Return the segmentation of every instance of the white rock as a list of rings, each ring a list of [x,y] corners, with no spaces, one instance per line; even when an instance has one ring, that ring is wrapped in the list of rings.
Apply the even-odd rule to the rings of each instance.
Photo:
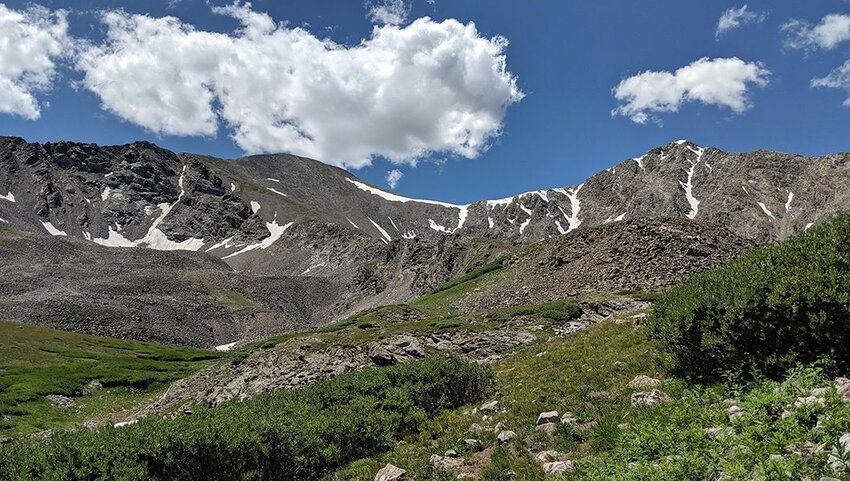
[[[496,400],[484,404],[480,407],[480,411],[482,412],[497,413],[500,409],[500,402]]]
[[[578,420],[574,415],[574,414],[570,412],[566,412],[561,416],[560,421],[561,423],[567,425],[574,425],[578,424]]]
[[[544,424],[557,423],[560,421],[559,414],[557,411],[551,411],[545,412],[539,414],[536,424],[539,426]]]
[[[388,464],[378,472],[375,477],[373,481],[401,481],[405,479],[407,474],[406,470],[402,469],[391,464]]]
[[[497,437],[499,444],[504,444],[508,443],[512,440],[517,436],[515,432],[508,430],[506,430],[499,433]]]
[[[433,454],[430,458],[429,462],[432,467],[443,470],[448,471],[458,467],[462,465],[463,461],[462,459],[444,456]]]
[[[628,387],[633,388],[650,388],[659,386],[664,382],[659,379],[654,378],[644,375],[637,375],[633,380],[628,383]]]
[[[544,464],[544,463],[557,461],[561,457],[561,453],[557,451],[550,450],[540,452],[535,455],[535,460],[539,463]]]
[[[546,475],[554,476],[557,475],[571,472],[575,469],[574,465],[572,461],[557,461],[544,464],[543,469]]]
[[[669,395],[659,390],[655,389],[649,392],[637,392],[632,394],[631,401],[632,406],[654,406],[670,400]]]

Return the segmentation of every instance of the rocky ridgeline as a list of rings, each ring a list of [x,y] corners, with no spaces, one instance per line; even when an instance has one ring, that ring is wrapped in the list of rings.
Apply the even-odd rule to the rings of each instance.
[[[457,307],[467,312],[515,305],[544,303],[567,297],[598,292],[639,291],[652,291],[671,286],[693,274],[707,270],[734,258],[742,252],[755,246],[752,242],[739,237],[720,227],[679,219],[652,219],[646,218],[620,222],[587,229],[580,229],[565,236],[551,239],[518,251],[506,261],[508,267],[495,283],[484,290],[472,293],[457,303]]]
[[[269,349],[259,349],[243,360],[208,369],[173,384],[166,393],[149,406],[140,412],[141,416],[179,411],[187,406],[195,404],[214,406],[233,399],[243,399],[280,389],[297,389],[342,373],[373,365],[384,366],[431,356],[458,356],[478,362],[492,362],[502,358],[507,353],[519,347],[537,341],[539,332],[550,331],[557,336],[566,336],[607,318],[646,309],[647,303],[624,298],[604,301],[589,301],[582,303],[584,314],[578,320],[564,323],[546,322],[522,316],[486,330],[461,327],[434,332],[411,331],[407,333],[382,337],[379,331],[374,334],[375,340],[359,344],[331,344],[320,336],[291,339]]]

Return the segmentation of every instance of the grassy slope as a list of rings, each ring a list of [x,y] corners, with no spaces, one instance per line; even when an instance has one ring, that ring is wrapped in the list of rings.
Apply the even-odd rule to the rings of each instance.
[[[146,400],[169,383],[186,376],[224,355],[202,350],[112,339],[0,321],[0,414],[4,415],[0,423],[0,435],[18,434],[71,426],[94,415],[121,410]],[[93,380],[98,380],[105,387],[87,396],[77,398],[77,406],[62,409],[54,408],[46,398],[46,394],[81,395],[86,385]]]

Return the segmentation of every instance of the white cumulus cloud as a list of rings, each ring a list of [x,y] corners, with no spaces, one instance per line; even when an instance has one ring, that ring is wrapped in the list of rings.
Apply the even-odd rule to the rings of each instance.
[[[850,39],[850,15],[840,14],[828,14],[822,18],[819,23],[814,25],[809,22],[798,19],[793,19],[783,25],[781,29],[786,35],[785,45],[789,48],[810,51],[815,50],[819,48],[829,50]]]
[[[162,134],[211,136],[224,126],[237,145],[247,152],[289,152],[352,168],[368,165],[375,156],[382,156],[396,163],[412,164],[429,153],[442,152],[470,158],[480,155],[500,133],[507,107],[523,98],[515,77],[506,69],[505,38],[484,38],[472,23],[465,25],[453,19],[437,22],[423,17],[403,27],[393,25],[375,26],[370,37],[351,47],[318,38],[304,29],[274,22],[269,15],[252,10],[250,4],[214,8],[214,12],[236,18],[242,27],[231,34],[202,31],[173,17],[156,18],[110,10],[102,16],[108,35],[102,43],[83,49],[76,64],[84,73],[84,85],[99,96],[103,107],[123,119]]]
[[[64,11],[51,12],[42,7],[34,7],[21,11],[12,10],[0,2],[0,113],[16,115],[32,120],[40,118],[41,110],[35,96],[37,92],[49,89],[56,74],[56,62],[70,53],[71,43],[67,33],[68,25]]]
[[[628,116],[634,122],[642,124],[655,119],[658,113],[675,112],[685,103],[694,102],[728,108],[737,113],[743,112],[749,107],[748,90],[751,86],[764,87],[769,81],[770,71],[759,62],[748,62],[734,58],[702,58],[673,72],[663,71],[646,71],[623,80],[613,90],[614,97],[621,103],[612,111],[612,115]]]
[[[844,89],[850,94],[850,59],[842,65],[834,70],[828,75],[822,78],[816,78],[811,81],[811,87],[820,87]],[[843,103],[844,106],[850,107],[850,96]]]
[[[749,24],[762,23],[767,17],[766,13],[750,11],[746,4],[739,8],[730,8],[724,11],[718,21],[715,31],[715,36],[718,40],[726,33],[730,31],[744,26]]]
[[[367,0],[366,5],[368,17],[373,23],[384,25],[399,25],[406,22],[411,10],[412,5],[404,0]]]
[[[395,189],[399,182],[403,177],[404,173],[397,169],[389,170],[385,175],[385,179],[390,188]]]

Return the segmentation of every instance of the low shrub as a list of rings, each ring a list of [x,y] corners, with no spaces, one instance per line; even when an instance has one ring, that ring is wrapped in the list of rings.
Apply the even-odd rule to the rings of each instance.
[[[762,376],[778,379],[792,366],[810,363],[822,358],[831,359],[837,368],[845,372],[850,368],[850,234],[850,215],[841,214],[831,222],[796,235],[781,243],[765,246],[743,255],[729,264],[692,277],[660,297],[647,323],[648,333],[671,358],[673,370],[691,379],[708,381],[717,380],[728,373],[746,379]]]
[[[282,391],[241,402],[230,402],[216,408],[197,409],[194,414],[175,418],[147,418],[135,425],[119,429],[107,428],[94,432],[83,430],[56,433],[48,442],[20,440],[0,446],[0,478],[12,480],[53,479],[82,480],[314,480],[352,461],[386,451],[402,436],[415,430],[425,421],[445,409],[451,409],[479,400],[493,389],[493,375],[489,369],[463,361],[440,359],[344,374],[300,391]]]

